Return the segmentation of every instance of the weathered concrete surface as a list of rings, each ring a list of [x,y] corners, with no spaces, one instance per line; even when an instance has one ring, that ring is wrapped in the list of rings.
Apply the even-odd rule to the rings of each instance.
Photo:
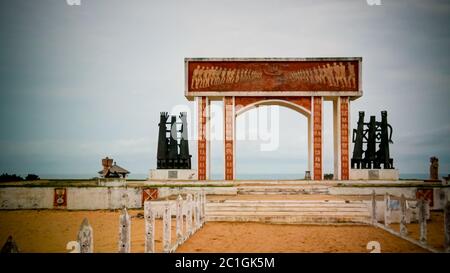
[[[152,169],[149,173],[149,180],[181,180],[197,180],[197,170],[191,169]]]
[[[108,209],[118,209],[124,206],[128,208],[141,208],[142,189],[136,188],[114,187],[71,187],[67,188],[67,204],[66,209],[71,210],[85,210]],[[53,209],[54,188],[50,187],[23,187],[9,188],[0,188],[0,209]]]
[[[230,200],[223,202],[208,202],[206,208],[206,217],[207,221],[235,221],[258,222],[301,224],[328,224],[351,223],[362,223],[367,224],[371,223],[371,217],[369,207],[366,203],[359,201],[354,201],[349,203],[342,201],[295,201],[291,200],[261,201],[239,200]]]
[[[414,199],[416,198],[416,187],[353,187],[347,186],[349,187],[329,187],[329,194],[334,195],[371,195],[373,190],[378,195],[382,195],[386,193],[386,192],[392,195],[396,196],[400,196],[404,193],[405,198]]]
[[[368,169],[350,169],[350,180],[370,180],[368,179],[375,180],[392,180],[396,181],[399,180],[399,170],[397,169],[378,169],[374,170]]]
[[[36,188],[14,187],[9,187],[7,188],[0,188],[0,209],[53,209],[53,202],[54,188]]]

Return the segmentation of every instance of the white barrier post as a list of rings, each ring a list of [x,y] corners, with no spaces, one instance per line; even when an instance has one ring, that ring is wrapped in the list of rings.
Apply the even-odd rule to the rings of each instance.
[[[385,227],[389,227],[390,223],[390,197],[388,193],[386,191],[384,198],[385,205],[384,218],[384,223]]]
[[[191,236],[193,232],[193,226],[192,222],[193,210],[192,198],[192,194],[188,194],[187,197],[187,210],[186,229],[186,233],[187,231],[186,238],[187,238]]]
[[[84,218],[84,219],[80,227],[80,228],[77,239],[78,242],[80,247],[80,253],[93,253],[94,251],[93,238],[93,230],[89,223],[87,218]]]
[[[170,202],[168,201],[164,204],[163,223],[163,249],[164,253],[169,253],[171,248],[170,246],[171,242],[171,209]]]
[[[376,197],[375,190],[373,190],[372,195],[372,224],[376,225],[375,224],[377,223],[376,206]]]
[[[197,192],[195,195],[195,209],[196,213],[195,224],[195,228],[196,232],[201,226],[200,221],[200,194]]]
[[[420,243],[425,244],[427,243],[427,222],[426,215],[427,205],[427,201],[423,199],[423,197],[417,201],[419,226],[420,226],[420,240],[419,238]]]
[[[400,234],[404,236],[406,236],[408,233],[406,225],[406,201],[404,196],[402,193],[400,201],[400,210],[401,214],[400,223]]]
[[[144,208],[145,228],[146,236],[145,245],[145,252],[148,253],[155,253],[155,213],[152,206],[150,201],[146,201],[145,203],[144,201]]]
[[[202,196],[201,200],[202,200],[201,204],[201,208],[202,220],[201,218],[202,226],[203,226],[206,220],[206,213],[205,209],[206,205],[206,194],[204,190],[202,192]]]
[[[182,230],[183,222],[182,207],[183,199],[180,194],[178,196],[176,204],[176,230],[177,244],[181,244],[183,240]]]
[[[445,250],[445,252],[450,253],[450,200],[449,202],[447,198],[446,203],[444,209],[444,224],[445,240],[444,244]]]
[[[119,217],[119,246],[118,244],[119,253],[130,253],[131,251],[131,224],[130,217],[125,207],[122,211],[121,215]]]

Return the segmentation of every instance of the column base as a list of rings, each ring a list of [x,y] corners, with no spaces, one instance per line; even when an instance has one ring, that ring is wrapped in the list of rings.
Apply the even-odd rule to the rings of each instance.
[[[399,180],[399,170],[397,169],[350,169],[350,173],[349,178],[351,180]]]

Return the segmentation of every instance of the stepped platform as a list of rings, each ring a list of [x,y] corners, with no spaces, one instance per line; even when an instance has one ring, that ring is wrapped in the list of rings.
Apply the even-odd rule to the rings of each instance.
[[[295,199],[285,200],[283,196],[276,196],[275,200],[272,198],[260,198],[265,196],[261,195],[258,200],[250,200],[243,198],[228,199],[224,200],[219,198],[213,199],[209,199],[206,208],[206,217],[207,221],[257,222],[270,223],[293,224],[367,224],[371,221],[369,206],[364,200],[341,200],[333,198],[325,198],[328,196],[315,196],[315,200],[303,200]],[[236,197],[243,197],[239,195]]]

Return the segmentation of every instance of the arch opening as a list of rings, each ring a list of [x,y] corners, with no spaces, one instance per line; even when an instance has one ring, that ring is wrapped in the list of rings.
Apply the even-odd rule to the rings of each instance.
[[[255,179],[262,180],[285,179],[303,179],[305,175],[305,171],[310,169],[309,162],[310,153],[309,140],[310,112],[306,109],[290,102],[281,100],[267,100],[248,105],[236,111],[236,179]]]

